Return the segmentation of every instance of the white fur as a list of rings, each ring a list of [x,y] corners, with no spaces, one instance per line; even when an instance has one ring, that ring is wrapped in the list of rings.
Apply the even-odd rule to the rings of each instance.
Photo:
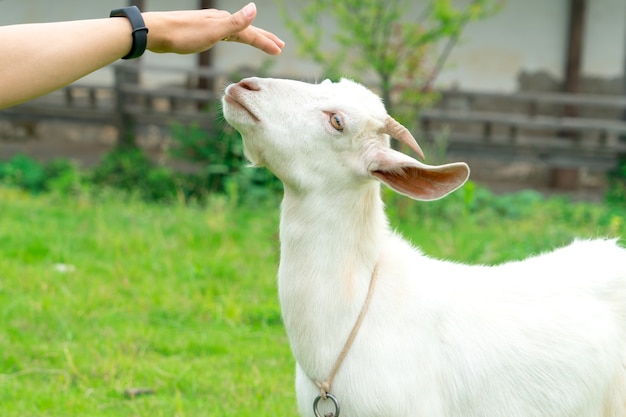
[[[390,230],[379,194],[380,180],[397,189],[390,172],[412,165],[418,185],[423,172],[429,183],[438,180],[427,175],[441,167],[430,167],[389,149],[387,135],[381,133],[387,114],[379,98],[363,87],[346,79],[338,83],[305,84],[294,81],[251,78],[228,87],[223,101],[225,118],[243,135],[246,154],[253,164],[271,169],[285,184],[280,226],[281,252],[278,285],[284,320],[297,363],[296,388],[300,414],[312,417],[312,404],[319,391],[311,379],[326,380],[363,304],[375,263],[379,264],[379,277],[368,312],[357,337],[331,386],[331,392],[340,400],[344,417],[394,416],[399,417],[565,417],[626,416],[626,251],[611,240],[577,241],[567,247],[522,261],[495,266],[471,266],[429,258]],[[454,188],[463,184],[467,166],[458,164],[444,166],[458,175]],[[331,114],[340,114],[346,129],[339,133],[330,123]],[[424,199],[420,186],[399,191],[418,199]]]

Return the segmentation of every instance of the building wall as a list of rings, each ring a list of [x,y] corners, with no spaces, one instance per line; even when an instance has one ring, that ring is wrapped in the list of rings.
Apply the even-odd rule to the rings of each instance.
[[[541,73],[559,82],[563,81],[566,58],[569,0],[509,0],[499,14],[489,19],[469,25],[460,44],[451,55],[449,66],[440,79],[440,85],[471,89],[514,91],[520,88],[520,76]],[[619,78],[623,77],[626,45],[626,3],[622,0],[589,0],[588,4],[583,45],[582,77]]]
[[[585,58],[583,64],[583,73],[588,76],[595,77],[622,77],[625,69],[626,57],[626,2],[622,0],[591,0],[589,6],[589,10],[586,23],[585,52]]]
[[[438,86],[501,91],[514,91],[523,87],[522,80],[532,79],[528,75],[541,74],[555,83],[562,81],[565,62],[569,0],[507,0],[500,13],[486,20],[472,23],[468,26],[461,41],[456,47],[438,81]],[[626,46],[626,0],[589,0],[588,5],[582,70],[583,76],[604,79],[619,79],[623,78]],[[321,71],[316,65],[297,55],[296,42],[281,20],[276,0],[255,0],[258,8],[257,26],[272,30],[288,43],[285,51],[278,57],[270,57],[247,46],[234,43],[217,45],[214,49],[215,65],[218,70],[231,72],[243,67],[256,68],[269,64],[270,73],[296,76],[314,81],[320,79]],[[106,17],[111,9],[127,3],[123,0],[60,0],[53,2],[46,0],[0,0],[0,24],[54,21]],[[183,69],[193,67],[197,59],[193,56],[181,56],[146,54],[143,60],[147,65],[160,65]],[[146,0],[147,10],[171,10],[197,7],[198,0]],[[246,4],[249,0],[217,0],[218,8],[234,11]],[[155,83],[181,83],[183,76],[163,75],[163,78],[151,77],[149,81]],[[89,77],[90,81],[109,82],[111,75],[109,68]],[[287,2],[293,7],[297,7],[297,2]]]
[[[567,19],[567,0],[554,0],[546,1],[538,0],[514,1],[509,0],[503,9],[495,16],[480,22],[473,22],[468,25],[461,41],[450,56],[448,67],[439,79],[440,85],[455,86],[465,89],[505,90],[512,91],[516,86],[516,76],[521,71],[533,71],[542,70],[554,75],[561,75],[566,47]]]

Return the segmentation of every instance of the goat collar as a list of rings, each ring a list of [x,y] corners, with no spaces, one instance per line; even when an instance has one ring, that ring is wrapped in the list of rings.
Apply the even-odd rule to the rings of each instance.
[[[315,400],[313,406],[316,417],[321,415],[317,409],[317,405],[320,399],[326,400],[330,398],[334,404],[336,410],[335,417],[339,417],[339,403],[337,399],[330,394],[330,390],[332,382],[354,341],[357,335],[370,304],[378,274],[378,261],[374,267],[365,301],[354,325],[328,377],[325,381],[320,382],[311,378],[314,383],[320,390],[320,394]]]

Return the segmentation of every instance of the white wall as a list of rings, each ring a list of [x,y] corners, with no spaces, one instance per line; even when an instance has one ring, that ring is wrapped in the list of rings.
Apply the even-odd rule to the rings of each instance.
[[[505,0],[504,6],[499,13],[485,20],[470,23],[458,45],[454,49],[443,72],[438,80],[438,86],[501,91],[514,91],[518,89],[518,78],[521,72],[536,72],[543,71],[560,81],[564,76],[569,18],[569,0]],[[584,76],[618,78],[623,77],[626,46],[626,0],[589,0],[586,19],[582,71]],[[273,29],[288,45],[279,58],[272,58],[244,46],[220,45],[216,47],[216,65],[221,69],[228,70],[242,66],[255,66],[268,59],[274,64],[272,68],[278,74],[299,74],[303,79],[318,80],[321,72],[317,66],[296,54],[295,40],[280,19],[275,0],[256,0],[259,11],[257,22],[259,26]],[[233,11],[246,4],[248,0],[223,0],[218,2],[219,7]],[[297,3],[289,3],[292,8]]]
[[[272,31],[284,41],[287,45],[279,57],[271,57],[261,52],[239,44],[218,44],[215,48],[215,66],[221,70],[230,70],[241,67],[254,67],[266,63],[270,63],[272,72],[283,75],[289,75],[300,76],[307,79],[314,80],[319,79],[321,71],[315,64],[297,55],[296,42],[292,35],[282,22],[276,0],[256,0],[257,10],[256,26]],[[250,0],[222,0],[216,2],[219,8],[233,12],[246,5]],[[293,7],[294,3],[289,0],[284,1]]]
[[[470,24],[467,28],[462,42],[451,55],[450,64],[440,79],[440,86],[457,86],[464,89],[475,89],[513,91],[517,89],[517,77],[521,71],[545,71],[559,80],[563,80],[566,56],[569,0],[509,0],[499,14],[487,20]],[[588,4],[584,43],[582,70],[583,76],[622,77],[624,70],[624,59],[626,36],[626,0],[590,0]]]
[[[544,70],[556,76],[561,74],[565,55],[567,26],[567,15],[563,13],[569,0],[509,0],[498,14],[485,20],[471,23],[467,26],[461,41],[450,56],[446,70],[439,79],[439,84],[445,86],[457,86],[464,89],[506,90],[513,91],[516,87],[516,76],[520,70]]]
[[[586,31],[583,70],[584,74],[591,76],[612,77],[619,77],[623,76],[626,57],[626,0],[590,0],[586,26]]]
[[[444,87],[456,86],[460,88],[505,91],[516,91],[518,76],[523,71],[545,71],[559,80],[563,77],[567,33],[569,0],[506,0],[505,5],[500,13],[486,20],[469,24],[460,43],[451,54],[448,64],[439,79],[438,85]],[[589,0],[584,44],[583,75],[616,78],[623,76],[626,45],[626,0]],[[271,62],[271,73],[298,76],[305,79],[318,80],[321,72],[316,65],[297,55],[296,42],[281,21],[276,0],[256,0],[258,11],[256,25],[273,31],[288,43],[281,56],[272,57],[247,46],[234,43],[218,44],[214,49],[216,69],[229,72],[243,66],[255,68],[266,62]],[[111,9],[125,5],[127,0],[0,0],[0,24],[53,21],[106,17]],[[180,68],[192,68],[197,57],[148,54],[143,59],[144,63]],[[146,0],[148,10],[163,10],[197,8],[198,0]],[[249,0],[218,0],[216,4],[219,8],[233,12],[244,6]],[[90,81],[109,82],[111,71],[106,69],[90,77]],[[181,77],[165,80],[150,76],[152,82],[179,82]],[[286,0],[293,7],[297,7],[297,3]]]

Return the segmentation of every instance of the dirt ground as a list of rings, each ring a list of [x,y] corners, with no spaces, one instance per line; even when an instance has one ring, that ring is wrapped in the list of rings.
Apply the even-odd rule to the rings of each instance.
[[[39,161],[46,162],[56,158],[64,158],[73,160],[82,167],[88,168],[98,164],[103,154],[114,148],[117,137],[117,129],[112,126],[94,126],[59,122],[15,123],[0,120],[0,159],[5,160],[16,154],[25,154]],[[546,167],[524,163],[504,163],[482,159],[462,159],[470,165],[472,179],[497,193],[513,192],[525,189],[532,189],[547,195],[566,195],[575,200],[600,201],[606,189],[605,177],[603,173],[580,170],[577,174],[577,185],[559,189],[552,187],[553,173]],[[156,162],[178,169],[187,171],[195,169],[193,165],[171,158],[168,153],[172,143],[167,131],[154,127],[149,127],[138,133],[138,143]]]

